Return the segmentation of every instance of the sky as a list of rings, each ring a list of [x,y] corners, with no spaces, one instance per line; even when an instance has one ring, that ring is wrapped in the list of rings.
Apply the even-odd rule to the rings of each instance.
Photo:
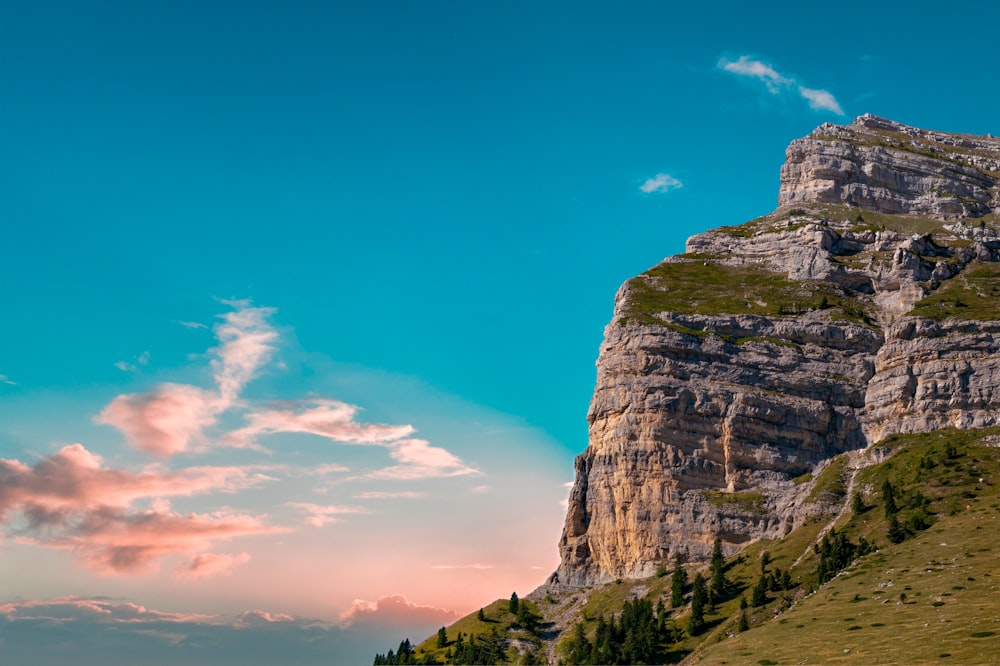
[[[554,570],[573,458],[587,446],[586,416],[602,334],[620,283],[682,249],[687,236],[720,225],[741,223],[774,209],[785,147],[824,122],[847,123],[865,111],[930,129],[999,134],[994,44],[972,28],[1000,24],[1000,8],[984,2],[967,16],[949,16],[938,5],[792,4],[625,2],[256,2],[6,0],[0,4],[0,531],[0,659],[6,664],[127,661],[140,655],[145,663],[366,663],[406,637],[416,640],[494,599],[532,591]]]

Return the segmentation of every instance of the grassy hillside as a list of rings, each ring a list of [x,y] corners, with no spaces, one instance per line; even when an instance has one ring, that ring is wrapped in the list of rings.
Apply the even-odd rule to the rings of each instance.
[[[848,507],[838,519],[818,518],[780,540],[754,543],[725,563],[726,591],[705,614],[706,627],[692,637],[685,629],[690,615],[691,581],[699,571],[707,575],[707,566],[689,566],[684,606],[670,609],[672,563],[665,563],[658,576],[559,594],[543,593],[528,606],[542,617],[532,633],[521,626],[505,598],[483,608],[484,621],[472,614],[447,628],[448,644],[438,649],[434,635],[416,647],[415,663],[458,662],[453,643],[459,633],[502,645],[505,663],[535,663],[538,658],[565,659],[576,641],[595,642],[598,627],[620,614],[627,601],[648,600],[654,609],[662,601],[661,636],[670,636],[658,647],[662,663],[741,664],[867,663],[904,664],[931,663],[977,664],[1000,663],[1000,545],[995,538],[1000,525],[1000,429],[960,430],[890,437],[866,453],[872,464],[856,473],[853,496],[846,496],[848,468],[838,459],[814,480],[814,500],[828,502],[837,497]],[[850,545],[873,544],[872,552],[856,557],[841,569],[819,554],[820,535],[828,529],[826,541]],[[889,484],[896,512],[887,517],[885,482]],[[763,578],[774,581],[754,603],[754,590]],[[895,543],[887,536],[892,522],[896,522]],[[746,628],[740,631],[740,615],[746,619]]]

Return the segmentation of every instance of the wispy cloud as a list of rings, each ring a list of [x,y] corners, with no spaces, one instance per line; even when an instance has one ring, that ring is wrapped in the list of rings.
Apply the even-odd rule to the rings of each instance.
[[[827,91],[810,89],[800,86],[798,90],[803,97],[808,100],[810,107],[816,110],[828,110],[840,115],[844,114],[842,108],[832,94]]]
[[[483,564],[476,562],[476,563],[448,565],[434,565],[429,568],[439,570],[463,569],[484,570],[493,569],[492,565]]]
[[[175,573],[179,576],[195,577],[196,578],[230,574],[234,568],[250,561],[251,557],[247,552],[235,554],[213,553],[203,553],[195,555],[185,565],[179,566],[175,569]]]
[[[320,527],[340,521],[339,515],[367,514],[372,512],[365,507],[337,505],[321,505],[312,503],[294,502],[285,502],[286,506],[306,515],[303,522],[314,527]]]
[[[150,358],[150,352],[144,351],[133,359],[135,363],[124,361],[118,361],[113,365],[124,372],[133,372],[138,370],[139,366],[143,366],[148,365]]]
[[[0,374],[0,383],[10,385],[16,385],[16,382],[12,381],[8,376],[4,374]]]
[[[445,449],[430,445],[427,441],[418,439],[406,439],[390,444],[389,455],[400,464],[383,468],[353,479],[409,480],[482,474],[478,469],[468,466],[459,458]]]
[[[206,329],[209,327],[202,323],[190,321],[179,321],[178,323],[182,326],[189,329]]]
[[[256,436],[277,433],[307,433],[346,443],[371,444],[389,442],[406,437],[416,431],[412,425],[361,424],[354,419],[360,408],[335,400],[316,399],[303,403],[292,403],[288,409],[263,409],[245,415],[249,425],[229,433],[225,440],[233,446],[244,447],[254,445]]]
[[[844,114],[840,105],[832,94],[825,90],[808,88],[802,85],[794,78],[781,74],[772,65],[746,55],[742,55],[735,62],[722,57],[717,64],[718,68],[738,76],[755,79],[761,82],[771,94],[777,95],[789,92],[796,94],[807,101],[810,107],[815,110],[830,111],[838,115]]]
[[[388,491],[371,491],[359,493],[353,496],[354,499],[418,499],[426,497],[426,493],[414,491],[398,491],[394,492]]]
[[[676,178],[666,173],[659,173],[652,177],[647,179],[639,188],[642,192],[649,194],[654,193],[665,193],[683,186],[682,182]]]
[[[275,311],[271,308],[252,307],[248,301],[227,301],[235,310],[220,316],[223,321],[214,328],[221,345],[213,350],[215,357],[211,362],[216,388],[209,390],[186,384],[164,383],[149,392],[119,395],[94,418],[97,423],[111,425],[119,429],[133,447],[161,458],[167,458],[189,450],[193,446],[204,442],[203,430],[215,424],[219,415],[234,406],[244,385],[254,377],[273,351],[277,333],[266,321]]]

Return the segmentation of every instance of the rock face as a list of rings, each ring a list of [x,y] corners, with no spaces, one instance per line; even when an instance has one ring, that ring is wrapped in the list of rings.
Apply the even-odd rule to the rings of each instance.
[[[931,215],[946,218],[977,217],[1000,210],[997,187],[1000,168],[1000,139],[967,136],[922,130],[870,115],[860,116],[851,126],[823,125],[807,137],[792,142],[786,153],[786,162],[782,169],[779,204],[820,202],[852,205],[879,212]]]
[[[589,412],[589,446],[578,458],[560,550],[562,561],[551,582],[579,586],[649,575],[679,552],[688,559],[707,559],[717,536],[729,553],[756,539],[783,536],[809,515],[825,510],[803,482],[838,454],[866,447],[893,433],[1000,425],[1000,308],[994,308],[1000,288],[1000,140],[919,130],[866,114],[848,126],[825,125],[790,145],[782,172],[778,211],[745,225],[716,229],[688,239],[687,253],[668,260],[621,286],[600,352],[597,384]]]

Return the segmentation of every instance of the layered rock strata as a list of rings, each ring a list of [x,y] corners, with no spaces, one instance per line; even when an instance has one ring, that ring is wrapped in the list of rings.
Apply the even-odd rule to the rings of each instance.
[[[717,536],[729,553],[756,539],[782,536],[819,508],[805,481],[837,454],[866,447],[893,433],[1000,424],[1000,369],[1000,312],[988,305],[1000,292],[1000,218],[1000,140],[927,131],[864,115],[849,126],[826,125],[788,147],[777,212],[741,226],[720,228],[689,239],[686,254],[671,258],[622,286],[599,354],[597,384],[589,412],[589,446],[576,460],[576,475],[560,545],[562,561],[551,581],[570,586],[651,575],[677,553],[691,559],[706,559]]]

